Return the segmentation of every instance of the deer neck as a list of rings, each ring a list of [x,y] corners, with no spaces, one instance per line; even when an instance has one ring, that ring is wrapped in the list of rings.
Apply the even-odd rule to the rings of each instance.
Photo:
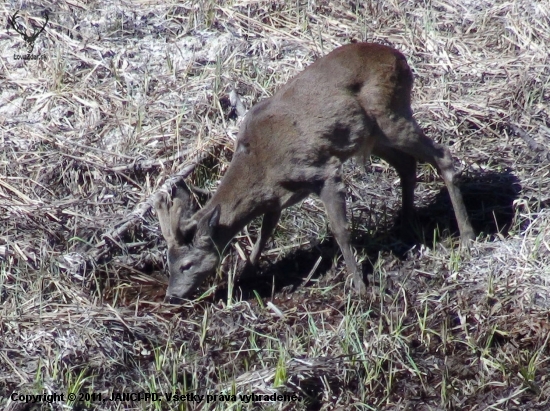
[[[211,200],[199,213],[198,218],[208,215],[219,204],[221,208],[219,225],[212,237],[213,242],[219,250],[223,250],[233,237],[255,218],[270,210],[278,207],[279,202],[273,189],[266,183],[261,171],[257,173],[249,173],[243,171],[249,171],[246,163],[233,162],[227,172]]]

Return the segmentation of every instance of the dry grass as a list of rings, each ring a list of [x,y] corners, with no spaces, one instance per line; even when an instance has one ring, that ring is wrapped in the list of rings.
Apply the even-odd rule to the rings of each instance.
[[[5,24],[0,35],[0,407],[4,409],[228,409],[525,410],[550,409],[550,165],[550,1],[538,1],[323,1],[191,1],[26,1],[19,22],[39,25],[46,9],[51,22],[36,41],[33,53],[44,56],[39,62],[13,59],[27,48],[21,37]],[[318,201],[313,198],[286,212],[263,259],[261,273],[251,280],[233,281],[256,233],[254,224],[231,245],[218,277],[207,282],[217,289],[179,308],[161,303],[165,287],[164,244],[147,199],[173,174],[188,172],[198,163],[188,181],[212,191],[228,163],[239,121],[229,114],[228,94],[235,86],[247,107],[264,98],[317,57],[354,39],[391,44],[406,54],[415,73],[414,114],[429,135],[449,145],[464,169],[462,189],[479,238],[469,258],[461,257],[454,247],[452,212],[442,183],[430,167],[420,166],[417,202],[420,211],[416,246],[402,243],[393,230],[400,205],[396,172],[375,158],[366,170],[350,163],[347,176],[357,251],[372,279],[369,298],[361,302],[344,288],[345,272]],[[114,392],[297,394],[302,402],[260,402],[68,401],[68,392],[110,395]],[[65,394],[65,401],[32,406],[8,398],[12,394]],[[0,8],[3,22],[16,11],[5,1]]]

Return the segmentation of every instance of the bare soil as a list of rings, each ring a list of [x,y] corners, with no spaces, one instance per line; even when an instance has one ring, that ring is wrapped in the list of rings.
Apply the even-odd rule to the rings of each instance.
[[[0,141],[0,408],[7,410],[232,409],[299,410],[550,410],[550,1],[307,1],[163,1],[43,1],[0,4]],[[430,137],[449,146],[462,173],[460,184],[478,238],[469,255],[458,252],[456,224],[447,192],[435,169],[419,164],[414,236],[401,237],[399,178],[393,169],[375,157],[365,165],[352,161],[346,165],[349,214],[358,257],[370,282],[368,298],[361,299],[349,291],[346,269],[326,222],[322,204],[314,197],[286,211],[256,273],[240,273],[260,225],[255,221],[229,245],[216,278],[209,278],[193,300],[179,306],[163,303],[166,286],[165,246],[150,199],[173,175],[186,175],[203,205],[229,164],[241,117],[230,104],[230,94],[235,89],[246,108],[265,98],[318,57],[350,41],[370,41],[391,45],[406,54],[415,76],[413,107],[416,119]],[[15,28],[29,36],[48,20],[27,59],[29,45],[9,22],[20,6]],[[251,401],[238,395],[289,395],[285,400]],[[159,393],[159,400],[135,397],[135,393]],[[168,394],[177,394],[186,401],[168,401]]]

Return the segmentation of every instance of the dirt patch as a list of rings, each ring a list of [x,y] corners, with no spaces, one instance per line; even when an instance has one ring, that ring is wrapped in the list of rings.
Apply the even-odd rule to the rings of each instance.
[[[32,409],[11,394],[66,394],[63,400],[35,405],[39,409],[176,409],[177,402],[97,399],[117,393],[297,395],[302,401],[247,402],[243,399],[186,402],[187,409],[252,409],[507,410],[548,410],[549,397],[550,193],[549,165],[550,127],[549,4],[529,1],[349,2],[130,2],[91,1],[27,2],[16,18],[18,30],[30,34],[48,19],[45,30],[36,37],[32,53],[40,58],[23,60],[29,44],[8,23],[0,34],[0,222],[0,405],[7,410]],[[351,162],[345,167],[349,212],[357,253],[370,282],[368,298],[362,300],[349,293],[346,272],[327,225],[322,205],[315,197],[285,211],[257,272],[238,278],[260,223],[254,222],[230,244],[216,278],[209,279],[193,301],[177,306],[162,303],[166,286],[165,245],[150,206],[151,197],[172,175],[186,173],[202,204],[228,166],[240,120],[229,104],[231,90],[237,90],[246,108],[267,97],[308,64],[341,44],[363,40],[393,45],[406,55],[415,75],[413,111],[427,135],[449,146],[462,172],[461,187],[478,239],[469,256],[456,249],[456,227],[448,196],[437,173],[427,165],[418,166],[417,215],[412,235],[402,239],[399,178],[392,168],[375,157],[365,166]],[[0,8],[4,22],[16,12],[7,1]],[[67,399],[69,392],[88,394],[82,402]]]

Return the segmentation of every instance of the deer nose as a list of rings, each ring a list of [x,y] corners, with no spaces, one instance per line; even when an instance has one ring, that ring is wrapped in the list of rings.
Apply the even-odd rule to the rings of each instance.
[[[176,297],[174,296],[166,295],[164,302],[170,304],[179,305],[183,304],[184,300],[183,298]]]

